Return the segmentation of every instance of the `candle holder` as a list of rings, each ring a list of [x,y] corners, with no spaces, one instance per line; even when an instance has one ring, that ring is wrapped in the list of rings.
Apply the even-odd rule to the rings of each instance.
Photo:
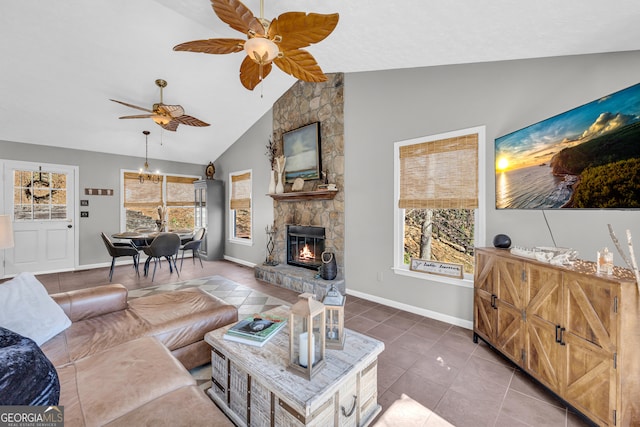
[[[315,300],[313,294],[304,293],[299,296],[299,300],[291,308],[289,316],[289,359],[288,370],[309,380],[325,365],[325,305]]]
[[[276,227],[267,225],[265,229],[267,236],[267,245],[266,243],[267,251],[267,256],[263,265],[274,266],[279,264],[277,260],[276,261],[273,254],[275,247],[275,240],[274,238],[277,231]]]
[[[343,350],[345,337],[344,328],[344,308],[346,297],[344,296],[336,289],[334,284],[332,284],[323,301],[326,313],[326,326],[325,330],[326,348]]]

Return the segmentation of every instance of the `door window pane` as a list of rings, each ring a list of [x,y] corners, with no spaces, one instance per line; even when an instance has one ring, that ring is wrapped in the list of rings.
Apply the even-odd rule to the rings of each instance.
[[[16,221],[45,220],[63,220],[67,218],[67,179],[66,174],[37,171],[39,172],[14,170],[13,175],[14,189],[13,193],[14,209],[14,218]]]

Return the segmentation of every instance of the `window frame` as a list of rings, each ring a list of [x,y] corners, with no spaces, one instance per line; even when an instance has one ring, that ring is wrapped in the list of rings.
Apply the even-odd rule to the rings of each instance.
[[[436,282],[471,288],[473,287],[473,275],[465,273],[462,279],[448,277],[434,274],[412,271],[407,264],[404,264],[404,231],[405,209],[397,207],[400,196],[400,147],[473,134],[478,134],[478,206],[475,210],[474,221],[474,246],[478,247],[484,244],[486,231],[486,125],[474,127],[399,141],[394,143],[394,241],[394,261],[392,269],[395,274]]]
[[[253,224],[254,217],[253,210],[253,173],[252,169],[246,169],[244,170],[234,171],[229,173],[228,185],[229,187],[227,192],[228,194],[227,206],[228,214],[228,225],[229,235],[228,242],[248,246],[253,246],[254,229]],[[233,182],[232,177],[241,175],[250,173],[249,184],[250,191],[249,193],[250,205],[249,209],[251,233],[249,238],[240,238],[235,236],[236,226],[236,216],[235,209],[231,209],[231,202],[233,194]]]
[[[120,231],[122,232],[126,231],[126,218],[125,195],[125,173],[131,173],[138,174],[139,170],[121,169],[120,172]],[[203,179],[198,175],[177,174],[171,173],[157,173],[154,175],[158,175],[162,176],[162,182],[157,184],[148,184],[151,185],[161,185],[162,187],[161,193],[162,201],[162,205],[167,209],[167,176],[193,179],[196,181]],[[194,203],[193,208],[195,214],[195,191],[194,194]],[[181,206],[172,206],[176,208]],[[194,223],[194,230],[195,228],[195,221]]]

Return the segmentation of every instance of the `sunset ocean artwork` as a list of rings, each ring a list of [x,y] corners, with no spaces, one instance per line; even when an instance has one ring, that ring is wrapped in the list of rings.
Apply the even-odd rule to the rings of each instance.
[[[495,144],[496,204],[497,209],[555,209],[559,208],[578,209],[640,209],[640,83],[496,139]]]

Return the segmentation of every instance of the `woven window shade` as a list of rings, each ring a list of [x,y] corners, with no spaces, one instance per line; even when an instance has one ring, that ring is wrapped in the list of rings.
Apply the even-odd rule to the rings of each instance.
[[[249,172],[239,175],[232,175],[231,179],[232,183],[231,188],[231,192],[230,209],[236,210],[237,209],[250,209],[251,205],[251,173]]]
[[[140,183],[138,173],[124,172],[124,207],[155,207],[163,204],[162,189],[162,184],[156,184],[146,181],[144,183]]]
[[[197,180],[193,178],[170,176],[166,176],[166,188],[167,206],[195,206],[195,200],[193,182]]]
[[[474,209],[478,207],[477,195],[478,191],[478,134],[471,134],[463,136],[409,145],[400,147],[400,195],[398,207],[406,209]]]

